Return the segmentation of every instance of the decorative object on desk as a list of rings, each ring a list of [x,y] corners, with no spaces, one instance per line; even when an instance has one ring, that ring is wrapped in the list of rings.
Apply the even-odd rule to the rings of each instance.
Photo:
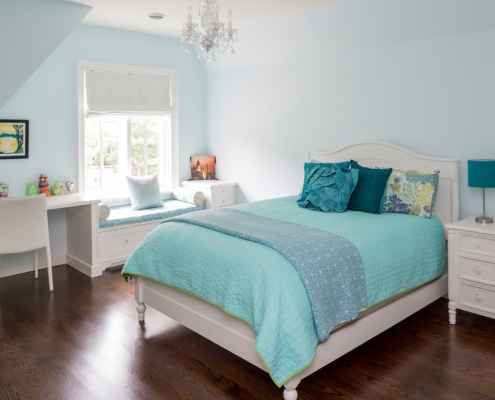
[[[73,183],[74,185],[73,181],[67,180],[69,181],[66,181],[65,185],[67,192],[67,194],[71,194],[73,190]]]
[[[185,52],[189,55],[189,46],[196,46],[196,50],[197,58],[203,60],[206,64],[216,60],[217,51],[224,52],[230,48],[231,54],[235,54],[235,50],[234,42],[238,40],[237,35],[237,29],[232,29],[232,20],[233,10],[228,10],[228,25],[225,29],[225,23],[219,21],[219,6],[216,0],[200,0],[199,8],[199,15],[201,19],[201,26],[203,32],[198,31],[198,24],[192,22],[192,7],[188,6],[187,22],[183,24],[181,40],[185,45]]]
[[[56,180],[53,185],[51,189],[51,191],[52,195],[57,196],[59,196],[63,194],[63,187],[60,181],[58,180]]]
[[[476,222],[483,223],[492,223],[494,222],[493,218],[486,217],[485,210],[485,188],[495,188],[495,159],[476,159],[472,160],[468,160],[468,186],[471,187],[482,188],[483,206],[483,215],[475,218]]]
[[[37,195],[38,193],[38,189],[37,191],[36,184],[33,182],[29,182],[26,187],[26,196],[30,196]]]
[[[200,206],[205,203],[205,195],[200,191],[196,190],[192,188],[176,187],[178,188],[173,189],[173,197],[178,200],[192,204]]]
[[[44,176],[45,175],[40,175],[39,182],[39,186],[38,184],[39,190],[39,194],[45,193],[46,196],[50,198],[51,194],[48,181],[48,177]]]
[[[215,172],[216,156],[190,156],[191,170],[191,180],[215,180]]]
[[[102,222],[107,220],[110,214],[110,208],[107,204],[103,203],[99,203],[99,221]]]
[[[29,125],[29,120],[1,120],[0,122],[0,159],[11,159],[28,158],[28,147]]]
[[[7,182],[0,182],[0,197],[8,197],[9,183]]]

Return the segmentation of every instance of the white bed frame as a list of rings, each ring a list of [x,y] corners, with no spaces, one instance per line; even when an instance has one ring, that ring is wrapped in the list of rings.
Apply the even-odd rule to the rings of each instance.
[[[139,320],[143,322],[146,305],[150,306],[233,353],[262,369],[266,370],[254,348],[255,334],[251,327],[239,319],[225,313],[219,308],[190,295],[151,280],[139,277],[135,285],[135,295]],[[312,364],[285,383],[284,400],[297,400],[297,387],[301,380],[416,312],[447,293],[447,274],[433,282],[333,333],[328,340],[317,347],[316,356]],[[434,214],[445,224],[457,221],[459,217],[459,161],[454,159],[427,157],[415,153],[396,145],[380,142],[361,142],[331,152],[319,153],[309,153],[306,159],[327,162],[337,162],[353,159],[366,166],[379,166],[406,169],[440,170],[440,180]]]

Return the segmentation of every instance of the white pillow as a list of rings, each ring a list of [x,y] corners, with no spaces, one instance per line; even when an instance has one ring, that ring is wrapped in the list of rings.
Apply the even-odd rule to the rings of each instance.
[[[127,180],[129,191],[132,210],[137,210],[160,207],[163,207],[159,186],[156,174],[148,176],[138,177],[127,176]]]
[[[100,203],[99,206],[99,221],[102,222],[107,220],[110,214],[110,208],[107,204],[103,203]]]

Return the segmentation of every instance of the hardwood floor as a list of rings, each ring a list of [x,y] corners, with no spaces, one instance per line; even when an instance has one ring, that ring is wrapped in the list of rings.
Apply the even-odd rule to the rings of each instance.
[[[145,324],[138,324],[132,286],[124,285],[119,269],[104,272],[103,276],[91,279],[67,266],[54,267],[54,293],[49,293],[46,270],[40,272],[40,278],[35,281],[33,272],[0,279],[0,399],[117,399],[168,399],[213,400],[282,399],[282,390],[276,387],[267,374],[148,307]],[[441,299],[325,368],[302,381],[299,387],[299,400],[350,399],[495,399],[495,320],[459,311],[457,326],[448,324],[447,300]]]

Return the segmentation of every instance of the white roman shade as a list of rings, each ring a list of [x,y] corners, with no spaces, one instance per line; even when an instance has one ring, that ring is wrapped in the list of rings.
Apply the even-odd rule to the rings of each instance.
[[[120,73],[86,70],[84,71],[86,103],[85,105],[87,116],[114,114],[146,114],[157,115],[169,113],[172,109],[171,83],[169,77],[161,75],[157,75],[133,73]]]

